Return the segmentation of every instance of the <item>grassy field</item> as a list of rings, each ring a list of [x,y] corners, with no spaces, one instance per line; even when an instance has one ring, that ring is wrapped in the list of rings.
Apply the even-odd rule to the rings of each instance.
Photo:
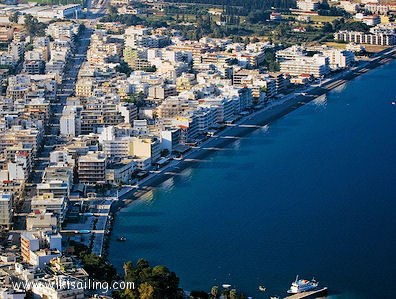
[[[312,15],[308,17],[310,17],[312,22],[319,23],[331,22],[342,17],[337,16],[326,16],[316,15]],[[286,14],[282,14],[282,18],[284,19],[288,19],[289,18],[297,20],[298,15]]]
[[[335,19],[339,19],[342,17],[336,16],[323,16],[317,15],[314,15],[310,16],[312,22],[323,22],[323,23],[327,22],[331,22],[335,20]]]
[[[326,45],[339,49],[346,49],[344,48],[348,45],[344,43],[330,42],[326,42]]]

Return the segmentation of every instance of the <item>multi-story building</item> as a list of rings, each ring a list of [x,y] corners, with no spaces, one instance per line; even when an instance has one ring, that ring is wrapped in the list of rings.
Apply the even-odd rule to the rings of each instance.
[[[179,116],[172,118],[172,126],[179,128],[181,133],[180,138],[180,143],[185,144],[193,143],[196,142],[199,134],[198,131],[198,124],[197,119],[193,112],[191,111],[189,112],[184,114],[183,116]]]
[[[39,298],[58,299],[67,299],[71,298],[76,299],[84,299],[84,288],[71,288],[66,286],[73,285],[83,285],[85,281],[74,278],[70,276],[53,276],[49,278],[42,278],[37,281],[37,283],[33,284],[31,291],[35,297]]]
[[[29,213],[26,217],[26,229],[27,231],[48,230],[53,231],[57,229],[58,229],[58,220],[56,216],[52,213],[44,211],[37,211]]]
[[[302,74],[308,74],[314,77],[318,78],[326,75],[330,72],[329,65],[329,60],[327,57],[316,54],[312,57],[299,57],[292,60],[288,60],[280,62],[280,71],[283,73],[288,74],[292,76],[298,76]]]
[[[135,169],[134,164],[135,166],[135,162],[130,158],[126,159],[123,159],[117,162],[111,163],[108,164],[106,170],[106,182],[114,185],[122,183],[128,183]]]
[[[45,66],[43,61],[41,60],[29,60],[24,63],[24,68],[25,72],[31,75],[40,74],[44,74]]]
[[[50,193],[43,193],[42,195],[38,195],[32,198],[31,207],[32,211],[36,211],[53,213],[57,217],[59,225],[64,222],[68,206],[66,197],[54,197],[54,193]]]
[[[169,151],[170,154],[174,148],[180,143],[180,129],[172,128],[165,128],[167,129],[161,131],[161,149],[165,149]]]
[[[329,58],[329,65],[332,70],[338,70],[336,69],[346,68],[350,66],[354,63],[355,59],[355,55],[351,51],[335,49],[330,49],[326,50],[323,50],[322,53],[325,56]]]
[[[102,147],[104,152],[110,160],[115,160],[127,157],[131,155],[130,146],[130,145],[132,141],[131,137],[125,137],[119,137],[108,140],[103,140],[102,143]]]
[[[11,42],[8,47],[8,53],[11,54],[16,61],[20,60],[23,56],[25,48],[25,43],[19,42],[14,42]]]
[[[170,97],[165,100],[157,107],[156,111],[159,118],[166,118],[175,116],[182,115],[187,111],[194,107],[198,104],[194,101],[189,100],[181,97]]]
[[[176,88],[177,92],[189,91],[193,86],[197,84],[197,80],[196,79],[195,74],[187,73],[182,73],[182,75],[176,79]]]
[[[107,159],[105,153],[101,152],[91,152],[86,155],[82,156],[78,159],[78,178],[80,183],[91,184],[106,184],[106,173]]]
[[[59,256],[62,249],[62,236],[58,233],[53,233],[50,231],[41,230],[34,232],[21,232],[21,252],[22,260],[34,266],[43,268],[45,264],[49,262],[53,258]],[[48,250],[46,251],[40,251],[42,250]]]
[[[109,102],[110,103],[101,102],[97,103],[90,103],[86,105],[85,109],[81,111],[81,134],[96,133],[99,127],[113,126],[124,122],[124,118],[121,113],[117,108],[117,104]]]
[[[216,127],[217,123],[217,109],[214,107],[210,107],[200,106],[198,109],[194,110],[194,114],[197,120],[197,127],[198,133],[204,135],[212,128]]]
[[[147,51],[142,49],[136,49],[128,46],[124,48],[123,54],[123,58],[126,63],[132,68],[136,70],[143,70],[146,68],[151,67],[151,63],[148,61],[147,56]]]
[[[12,209],[13,203],[13,197],[11,193],[1,193],[0,196],[0,227],[3,229],[7,229],[5,230],[11,229],[12,224],[13,212],[13,207]]]
[[[161,84],[163,85],[158,85],[150,86],[149,89],[148,100],[154,101],[158,101],[160,102],[171,96],[176,96],[177,94],[177,90],[175,85],[167,84]]]
[[[60,119],[60,134],[64,136],[70,137],[74,137],[80,135],[81,133],[81,113],[84,107],[80,106],[65,106]]]
[[[124,119],[124,122],[127,123],[131,124],[132,122],[138,118],[138,110],[136,106],[132,103],[130,103],[122,102],[117,105],[117,108],[121,115]]]
[[[36,129],[22,129],[21,127],[13,126],[10,130],[0,131],[0,153],[3,153],[6,148],[10,146],[14,146],[16,144],[21,144],[25,146],[31,147],[32,149],[33,156],[35,156],[37,152],[40,143],[42,139],[42,132]]]
[[[83,78],[85,79],[79,79],[76,84],[75,90],[76,96],[87,97],[89,97],[93,95],[94,83],[92,79],[88,78]]]
[[[369,12],[373,14],[380,14],[385,15],[389,13],[390,9],[389,5],[384,5],[376,3],[368,3],[364,5],[364,9],[368,12]]]
[[[161,147],[161,143],[159,139],[155,137],[151,138],[138,138],[134,137],[130,146],[130,149],[133,156],[140,157],[150,157],[151,159],[151,163],[153,164],[157,161],[158,161],[160,157]]]
[[[279,60],[277,61],[290,60],[295,59],[302,56],[306,56],[306,52],[305,48],[297,45],[294,45],[290,47],[285,49],[276,51],[276,58]]]
[[[305,11],[314,11],[318,9],[319,7],[319,2],[315,0],[298,0],[297,3],[298,10],[299,9]]]
[[[70,178],[68,177],[64,180],[60,180],[59,178],[55,179],[50,178],[47,173],[47,176],[42,183],[37,184],[37,196],[42,196],[46,194],[51,193],[52,194],[54,198],[68,198],[70,194],[71,185],[70,184]]]
[[[387,34],[379,33],[375,34],[371,33],[367,34],[367,33],[352,31],[339,31],[333,34],[336,41],[351,42],[359,44],[364,44],[383,45],[390,46],[396,44],[396,34]]]

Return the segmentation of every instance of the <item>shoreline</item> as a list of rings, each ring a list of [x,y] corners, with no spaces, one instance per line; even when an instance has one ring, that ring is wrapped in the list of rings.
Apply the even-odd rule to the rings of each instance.
[[[344,70],[343,72],[336,74],[325,83],[320,86],[311,86],[309,90],[305,93],[300,95],[286,94],[285,98],[292,96],[291,98],[283,101],[279,99],[280,103],[275,102],[273,106],[265,107],[241,119],[234,125],[228,126],[213,137],[211,137],[198,146],[193,148],[180,160],[174,160],[156,173],[153,173],[139,184],[138,189],[134,188],[122,195],[119,199],[113,206],[111,226],[113,228],[113,224],[119,210],[128,206],[133,202],[153,190],[161,184],[184,170],[202,162],[201,160],[215,152],[221,150],[227,145],[258,129],[263,127],[318,98],[354,79],[380,66],[388,63],[396,59],[396,46],[381,52],[373,59],[356,67],[352,70]],[[110,246],[113,229],[110,233],[107,237],[104,246],[106,256]]]
[[[378,60],[386,58],[390,58],[390,60],[384,63],[376,61],[371,61],[353,71],[347,71],[338,78],[331,79],[323,86],[315,87],[304,95],[296,96],[284,102],[269,108],[267,107],[261,109],[252,114],[248,115],[235,125],[230,126],[220,131],[218,135],[207,140],[197,147],[192,148],[186,155],[186,157],[179,161],[176,165],[166,166],[158,173],[155,173],[142,183],[139,184],[138,190],[134,189],[129,191],[120,197],[120,201],[132,201],[137,199],[146,193],[173,176],[172,170],[177,173],[200,161],[190,161],[195,159],[198,160],[206,157],[212,153],[253,131],[270,123],[286,115],[304,105],[326,94],[332,90],[352,80],[369,71],[396,59],[396,48],[392,48],[386,50],[384,55],[378,56]],[[362,74],[361,69],[367,69]],[[244,124],[244,128],[239,126]]]

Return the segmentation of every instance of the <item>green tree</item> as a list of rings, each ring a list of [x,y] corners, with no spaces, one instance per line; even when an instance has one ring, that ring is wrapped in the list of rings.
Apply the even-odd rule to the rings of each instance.
[[[26,16],[25,14],[24,24],[28,33],[31,37],[36,36],[45,36],[45,29],[47,25],[38,21],[37,18],[36,18],[29,14],[27,14]]]
[[[9,21],[13,23],[18,23],[19,17],[19,13],[20,12],[16,11],[14,13],[9,16]]]
[[[121,61],[119,65],[117,65],[115,69],[117,72],[126,74],[127,77],[129,77],[133,70],[132,69],[126,62],[122,61]]]
[[[136,290],[121,291],[115,295],[123,299],[142,298],[175,299],[180,298],[179,290],[178,286],[179,280],[175,273],[170,271],[166,266],[160,266],[150,267],[149,263],[143,259],[139,259],[135,267],[129,262],[124,265],[125,279],[127,281],[132,281],[139,286]]]
[[[83,264],[83,268],[87,271],[91,278],[99,280],[104,281],[110,282],[116,279],[118,276],[115,268],[104,259],[104,258],[91,253],[90,254],[82,253],[81,257]]]

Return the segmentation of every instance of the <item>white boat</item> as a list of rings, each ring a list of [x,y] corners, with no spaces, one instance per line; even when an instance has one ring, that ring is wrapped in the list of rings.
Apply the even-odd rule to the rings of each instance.
[[[261,285],[257,288],[262,292],[265,292],[266,291],[266,287],[265,287]]]
[[[319,283],[315,281],[314,277],[311,281],[304,279],[298,279],[298,274],[296,278],[296,279],[292,284],[290,288],[287,292],[287,293],[291,294],[295,294],[304,292],[311,291],[317,288]]]

